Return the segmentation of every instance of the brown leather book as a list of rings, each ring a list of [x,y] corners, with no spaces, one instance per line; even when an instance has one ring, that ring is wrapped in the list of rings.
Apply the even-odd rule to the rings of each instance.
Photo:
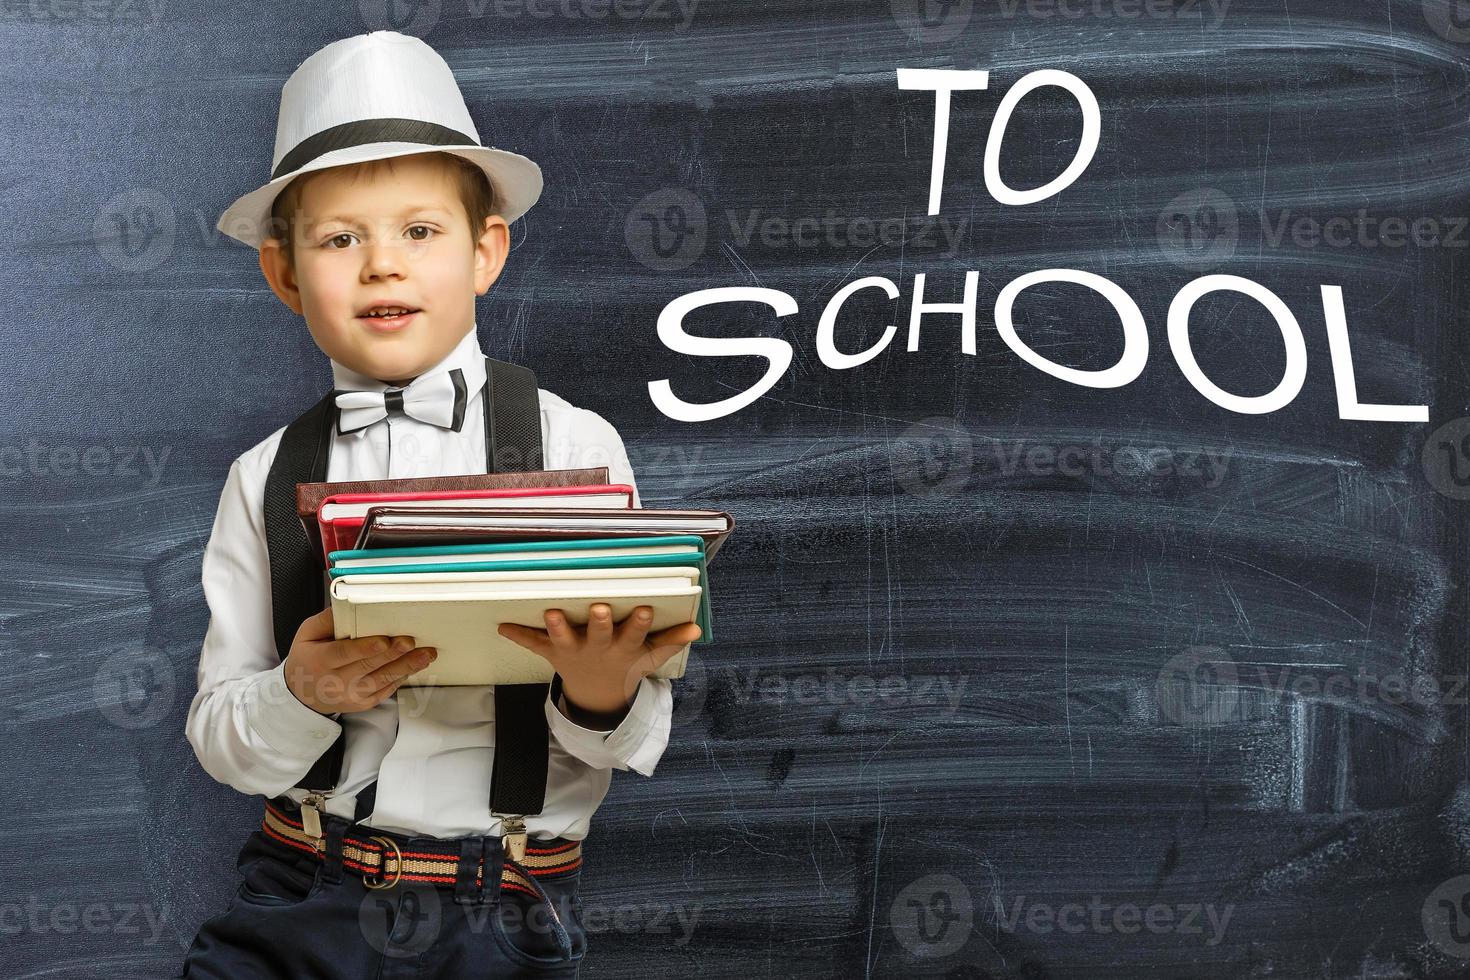
[[[396,508],[389,504],[369,507],[355,548],[416,547],[450,544],[476,544],[524,540],[572,539],[594,537],[631,538],[694,533],[704,539],[706,560],[711,560],[733,529],[734,521],[729,513],[715,510],[636,508],[627,509],[531,508],[481,508],[471,507],[437,508],[432,512],[436,523],[414,520],[425,515],[424,509]],[[455,517],[483,517],[524,522],[524,526],[506,527],[453,521]],[[600,519],[601,526],[586,524],[587,518]],[[563,519],[560,528],[546,522],[552,519]],[[392,526],[385,526],[384,518],[390,519]]]
[[[314,553],[320,556],[322,549],[317,513],[323,501],[331,495],[347,493],[408,492],[508,489],[540,487],[548,488],[607,484],[609,468],[603,467],[475,474],[370,480],[304,483],[297,483],[296,509]]]

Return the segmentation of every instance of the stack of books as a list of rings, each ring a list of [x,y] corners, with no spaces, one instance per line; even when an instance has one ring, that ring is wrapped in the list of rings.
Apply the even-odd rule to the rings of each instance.
[[[712,510],[633,508],[632,486],[607,483],[607,467],[581,469],[297,485],[297,511],[313,547],[321,554],[337,638],[411,634],[419,645],[436,647],[438,658],[404,682],[411,686],[486,685],[548,682],[554,674],[548,661],[497,633],[504,622],[544,629],[544,611],[560,608],[572,624],[585,625],[593,603],[607,602],[617,623],[642,604],[655,611],[649,632],[692,621],[702,628],[696,646],[713,641],[708,564],[734,527],[730,514]],[[688,645],[659,668],[655,676],[675,678],[684,676]]]

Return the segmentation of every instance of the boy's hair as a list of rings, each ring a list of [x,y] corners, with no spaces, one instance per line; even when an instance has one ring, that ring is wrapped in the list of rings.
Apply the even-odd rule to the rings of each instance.
[[[433,160],[452,169],[460,198],[468,216],[472,241],[477,241],[483,232],[486,218],[496,212],[498,205],[493,186],[484,171],[464,158],[450,153],[433,152]],[[306,181],[322,171],[315,171],[293,179],[273,202],[266,237],[277,237],[283,239],[283,250],[288,261],[294,266],[294,228],[301,194]],[[353,178],[374,173],[381,167],[392,169],[394,157],[344,165],[351,169]]]

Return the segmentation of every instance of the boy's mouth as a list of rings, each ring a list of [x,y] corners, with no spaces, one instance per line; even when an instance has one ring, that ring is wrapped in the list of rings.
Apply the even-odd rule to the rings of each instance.
[[[400,304],[375,304],[364,309],[357,314],[357,318],[362,319],[377,327],[396,327],[407,323],[410,318],[420,310],[416,307]]]

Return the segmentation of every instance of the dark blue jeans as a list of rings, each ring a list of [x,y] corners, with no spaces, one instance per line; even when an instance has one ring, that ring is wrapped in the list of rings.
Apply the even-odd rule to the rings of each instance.
[[[554,918],[548,905],[521,892],[487,885],[479,904],[459,904],[453,887],[404,881],[375,891],[339,862],[325,862],[283,846],[254,830],[236,862],[242,879],[228,908],[202,923],[178,976],[196,980],[392,980],[396,978],[474,980],[514,977],[576,977],[587,946],[578,887],[581,866],[557,875],[537,877],[556,913]],[[571,956],[565,955],[554,932],[558,920],[571,942]],[[415,838],[395,836],[406,852]],[[347,825],[346,821],[329,816],[325,823]],[[499,848],[499,838],[490,837],[490,846]]]

